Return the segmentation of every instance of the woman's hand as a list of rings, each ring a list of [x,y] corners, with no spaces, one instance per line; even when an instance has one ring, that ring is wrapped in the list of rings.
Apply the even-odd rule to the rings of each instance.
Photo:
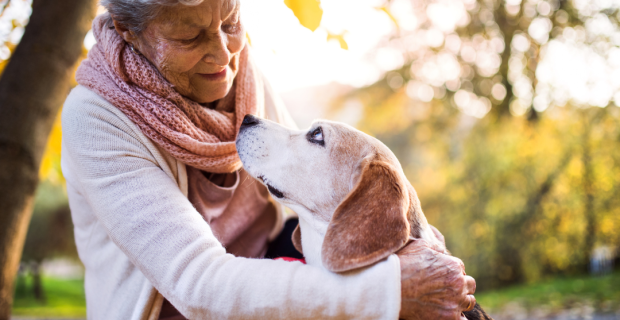
[[[467,319],[462,315],[462,311],[468,310],[475,305],[475,299],[473,295],[476,287],[475,281],[471,276],[465,276],[464,265],[460,259],[445,254],[432,249],[426,240],[416,239],[396,253],[400,259],[401,271],[401,305],[400,318],[407,319],[435,319],[439,320],[446,319]]]

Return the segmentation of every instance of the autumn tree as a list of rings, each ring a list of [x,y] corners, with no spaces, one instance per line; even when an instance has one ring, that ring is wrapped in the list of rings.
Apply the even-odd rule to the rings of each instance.
[[[619,146],[620,134],[618,130],[620,94],[619,6],[611,2],[543,0],[485,0],[419,1],[391,0],[376,8],[387,14],[394,23],[393,35],[380,43],[377,52],[387,52],[395,67],[373,84],[348,94],[335,103],[335,111],[353,100],[362,106],[363,117],[356,126],[382,139],[395,152],[418,192],[429,220],[445,232],[453,253],[462,258],[482,288],[535,280],[548,274],[586,272],[591,251],[597,245],[620,245],[620,232],[611,230],[620,226],[616,207],[620,185]]]
[[[82,43],[96,12],[96,0],[33,0],[33,12],[22,39],[13,53],[10,61],[3,71],[0,81],[0,195],[0,285],[0,319],[9,319],[11,310],[13,281],[16,274],[25,237],[33,206],[33,199],[38,180],[39,167],[46,142],[58,110],[62,104],[69,90],[75,64],[82,51]]]

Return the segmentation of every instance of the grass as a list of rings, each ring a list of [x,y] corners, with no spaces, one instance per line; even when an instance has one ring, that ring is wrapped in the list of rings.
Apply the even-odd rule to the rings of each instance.
[[[490,311],[496,311],[510,303],[517,303],[529,310],[542,306],[557,310],[569,308],[577,304],[589,303],[597,310],[604,312],[609,311],[615,311],[620,305],[620,270],[604,276],[591,276],[587,275],[575,277],[556,278],[532,284],[519,285],[498,290],[476,294],[477,301],[486,309]]]
[[[13,307],[12,314],[19,316],[48,317],[79,318],[86,318],[86,307],[83,280],[79,279],[75,280],[71,280],[43,277],[43,285],[45,297],[45,301],[37,301],[32,292],[32,278],[20,276],[16,281]]]

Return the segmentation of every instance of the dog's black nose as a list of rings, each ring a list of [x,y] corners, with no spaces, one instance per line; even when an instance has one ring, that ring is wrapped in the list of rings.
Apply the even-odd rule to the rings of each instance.
[[[249,114],[244,117],[244,118],[241,125],[242,129],[244,127],[249,127],[254,126],[259,124],[260,120],[259,118],[253,115]]]

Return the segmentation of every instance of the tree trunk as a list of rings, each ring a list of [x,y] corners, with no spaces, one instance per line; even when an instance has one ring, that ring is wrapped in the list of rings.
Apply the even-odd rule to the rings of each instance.
[[[42,302],[46,299],[45,298],[42,282],[41,275],[41,262],[37,261],[32,261],[31,266],[31,271],[33,283],[32,285],[33,293],[34,296],[37,301]]]
[[[517,241],[505,241],[505,237],[516,239],[520,237],[529,236],[526,231],[536,218],[543,200],[552,189],[557,179],[567,166],[572,158],[572,150],[567,150],[557,166],[538,187],[529,197],[523,210],[520,214],[510,220],[504,225],[499,228],[499,232],[497,232],[498,254],[496,263],[500,267],[499,272],[506,271],[505,275],[499,275],[499,286],[503,286],[515,284],[523,281],[524,277],[522,265],[523,261],[521,255],[522,248],[520,246],[521,243]]]
[[[502,76],[502,83],[506,89],[506,95],[500,104],[491,109],[490,113],[496,121],[500,121],[504,117],[510,116],[510,110],[509,106],[513,96],[512,85],[508,79],[509,67],[509,62],[512,52],[511,43],[517,28],[516,22],[520,19],[521,15],[515,17],[511,17],[507,15],[503,1],[496,9],[494,13],[495,15],[496,21],[499,26],[504,38],[505,44],[505,48],[501,55],[501,62],[498,74]]]
[[[582,139],[582,160],[583,170],[582,185],[584,193],[584,215],[586,219],[586,225],[584,237],[584,258],[583,265],[587,271],[595,244],[597,227],[596,214],[594,206],[594,185],[591,144],[590,140],[592,125],[586,113],[582,111],[582,115],[584,126],[584,130]]]
[[[96,0],[34,0],[32,16],[21,41],[4,71],[0,80],[0,294],[0,320],[10,318],[14,278],[17,271],[24,240],[32,209],[34,193],[38,182],[38,170],[44,149],[56,115],[70,88],[74,66],[82,51],[82,44],[96,11]]]

